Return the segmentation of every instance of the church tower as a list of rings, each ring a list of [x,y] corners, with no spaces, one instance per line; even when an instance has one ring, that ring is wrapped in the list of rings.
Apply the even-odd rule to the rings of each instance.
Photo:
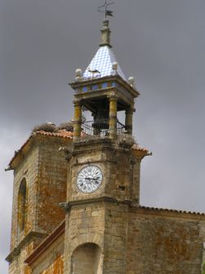
[[[128,210],[131,204],[139,205],[140,161],[148,154],[147,150],[139,149],[132,136],[134,101],[140,93],[135,89],[133,76],[127,80],[115,58],[110,41],[110,33],[109,22],[106,18],[103,22],[100,47],[84,73],[77,68],[75,81],[70,84],[75,91],[74,100],[74,118],[73,122],[74,130],[73,149],[69,152],[70,156],[67,186],[66,220],[65,239],[65,273],[82,273],[86,274],[95,273],[126,273],[126,238]],[[84,121],[82,114],[83,109],[90,112],[91,122]],[[125,122],[118,122],[118,112],[125,113]]]
[[[14,171],[14,185],[10,255],[6,256],[9,263],[9,274],[145,274],[149,273],[158,274],[197,274],[204,273],[205,267],[205,213],[195,213],[166,209],[144,207],[140,205],[140,168],[141,160],[151,153],[137,145],[132,135],[133,127],[133,114],[135,110],[135,100],[140,93],[136,90],[133,77],[126,78],[113,53],[110,38],[109,21],[105,18],[101,31],[101,40],[99,48],[85,71],[77,68],[74,82],[70,84],[74,91],[74,116],[72,122],[57,126],[47,124],[33,131],[30,137],[15,154],[9,165],[9,169]],[[112,11],[107,11],[106,15],[110,15]]]

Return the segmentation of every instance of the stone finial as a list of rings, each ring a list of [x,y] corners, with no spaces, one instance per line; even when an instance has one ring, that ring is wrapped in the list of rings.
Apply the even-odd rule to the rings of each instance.
[[[132,76],[131,75],[128,79],[128,84],[129,82],[130,86],[135,87],[135,78]]]
[[[112,47],[110,43],[110,36],[111,32],[109,26],[109,20],[106,19],[103,21],[103,25],[101,29],[101,41],[100,46],[104,46],[106,45],[110,47]]]
[[[112,66],[113,74],[116,75],[118,70],[118,64],[119,63],[116,62],[112,63]]]
[[[75,80],[77,81],[81,81],[82,79],[82,70],[79,68],[77,68],[75,72]]]

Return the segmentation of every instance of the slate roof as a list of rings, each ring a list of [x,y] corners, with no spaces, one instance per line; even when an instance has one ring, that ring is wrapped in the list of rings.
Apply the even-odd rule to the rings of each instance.
[[[114,75],[115,71],[113,71],[112,66],[112,64],[117,62],[114,54],[112,50],[109,46],[105,45],[106,46],[101,46],[97,51],[95,55],[88,66],[83,74],[83,77],[89,79],[95,77],[101,77],[110,76]],[[118,67],[117,71],[118,75],[122,77],[125,81],[126,79],[126,78],[119,65],[118,63]],[[89,71],[93,71],[96,70],[100,72],[98,73],[93,74],[92,72]]]

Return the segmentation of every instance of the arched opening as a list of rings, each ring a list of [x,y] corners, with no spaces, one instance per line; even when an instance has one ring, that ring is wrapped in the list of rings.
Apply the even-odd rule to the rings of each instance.
[[[25,226],[27,218],[27,189],[25,177],[21,182],[19,189],[18,196],[18,228],[19,232],[23,231],[25,228]]]
[[[74,274],[101,274],[102,272],[102,261],[101,250],[99,246],[93,243],[87,243],[77,247],[74,251],[72,257],[72,269],[71,273]]]

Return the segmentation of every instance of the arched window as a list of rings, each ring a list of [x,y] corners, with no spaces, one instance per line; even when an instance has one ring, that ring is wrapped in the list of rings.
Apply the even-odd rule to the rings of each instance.
[[[99,246],[93,243],[87,243],[77,247],[74,251],[72,256],[72,260],[71,273],[74,274],[101,274],[102,272],[102,265],[101,250]]]
[[[27,218],[27,189],[25,177],[21,182],[19,189],[18,196],[18,228],[19,232],[23,231],[25,228],[25,226]]]

